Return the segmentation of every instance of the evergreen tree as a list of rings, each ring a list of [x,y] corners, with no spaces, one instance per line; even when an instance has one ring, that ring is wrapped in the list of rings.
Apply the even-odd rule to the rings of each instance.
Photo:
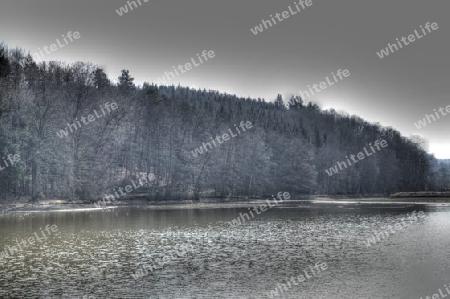
[[[120,77],[118,77],[119,83],[118,87],[122,92],[127,93],[135,89],[135,86],[133,82],[134,80],[134,78],[130,76],[129,71],[124,69],[125,70],[120,71],[122,72]]]

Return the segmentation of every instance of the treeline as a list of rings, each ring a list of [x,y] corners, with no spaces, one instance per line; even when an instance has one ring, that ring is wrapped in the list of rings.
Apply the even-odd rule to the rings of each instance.
[[[58,62],[43,62],[38,64],[20,49],[11,50],[1,44],[0,49],[0,158],[11,154],[20,154],[20,161],[15,165],[0,171],[1,198],[24,196],[37,200],[46,198],[93,199],[152,172],[157,179],[140,191],[145,190],[151,199],[180,199],[216,196],[223,197],[264,196],[284,191],[294,194],[386,194],[402,191],[436,190],[448,187],[448,163],[442,171],[437,161],[395,130],[368,123],[358,117],[339,114],[334,111],[322,111],[314,103],[304,103],[300,97],[293,96],[285,103],[279,94],[274,102],[266,102],[262,99],[241,98],[215,91],[195,90],[185,87],[144,85],[136,86],[128,70],[123,70],[117,84],[113,84],[102,69],[89,63],[78,62],[70,65]],[[324,171],[349,154],[356,154],[378,139],[385,139],[389,145],[378,153],[330,177]],[[191,152],[242,122],[251,121],[253,128],[197,157]],[[103,107],[105,103],[117,103],[118,108],[60,138],[57,133]]]

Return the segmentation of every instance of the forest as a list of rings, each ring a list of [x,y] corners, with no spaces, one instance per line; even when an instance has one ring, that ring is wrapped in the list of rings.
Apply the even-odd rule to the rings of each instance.
[[[157,178],[142,189],[150,200],[218,198],[239,198],[269,196],[281,191],[295,195],[388,195],[395,192],[440,191],[449,189],[449,162],[437,160],[394,129],[367,122],[359,117],[330,110],[321,110],[315,103],[303,101],[301,97],[294,95],[287,99],[278,94],[274,100],[243,98],[211,90],[197,90],[181,86],[159,86],[147,83],[137,86],[128,70],[122,70],[117,80],[111,81],[103,69],[91,63],[81,62],[70,64],[54,61],[37,63],[22,49],[11,49],[1,43],[0,48],[0,157],[21,155],[17,162],[0,171],[0,199],[26,199],[37,200],[50,199],[89,200],[98,198],[117,187],[127,185],[146,174],[152,174]],[[332,176],[324,172],[349,154],[356,153],[375,140],[386,140],[389,146],[376,154]],[[243,121],[252,123],[252,129],[196,157],[192,155],[192,151]],[[72,131],[63,138],[58,137],[61,130],[113,103],[119,107]]]

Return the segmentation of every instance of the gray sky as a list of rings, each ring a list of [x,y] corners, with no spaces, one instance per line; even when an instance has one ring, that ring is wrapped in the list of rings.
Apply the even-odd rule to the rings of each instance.
[[[127,13],[120,17],[115,11],[128,2],[119,0],[0,0],[0,40],[11,46],[19,46],[33,53],[71,31],[80,31],[81,38],[46,56],[43,60],[89,61],[104,67],[111,78],[117,78],[122,68],[128,68],[139,84],[145,81],[154,82],[173,66],[186,63],[204,50],[213,50],[217,56],[207,62],[173,79],[169,83],[212,89],[247,97],[263,97],[271,102],[279,92],[285,96],[307,90],[308,85],[321,82],[339,69],[349,69],[350,76],[321,92],[312,100],[324,108],[334,108],[358,115],[369,121],[396,128],[406,136],[418,134],[429,140],[431,150],[439,158],[450,158],[449,114],[419,130],[413,124],[436,109],[450,104],[449,81],[449,1],[389,0],[368,1],[354,0],[312,0],[313,5],[257,35],[249,31],[271,15],[294,8],[294,1],[229,0],[225,1],[197,0],[152,0]],[[437,22],[440,28],[380,60],[376,53],[398,38],[412,34],[427,22]]]

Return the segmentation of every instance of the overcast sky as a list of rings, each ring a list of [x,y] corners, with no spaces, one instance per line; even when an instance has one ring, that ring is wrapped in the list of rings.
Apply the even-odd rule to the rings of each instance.
[[[139,85],[145,81],[154,82],[173,66],[186,63],[204,50],[213,50],[216,55],[213,59],[181,75],[168,83],[211,89],[247,97],[261,97],[271,101],[280,93],[285,96],[307,90],[308,85],[319,83],[339,69],[349,69],[350,76],[318,94],[313,100],[324,108],[334,108],[358,115],[369,121],[396,128],[406,136],[418,133],[430,142],[430,150],[439,158],[450,158],[449,115],[418,130],[413,124],[435,109],[449,105],[449,54],[450,1],[388,0],[369,1],[353,0],[312,0],[313,5],[257,35],[249,31],[271,15],[288,10],[289,5],[294,9],[294,1],[229,0],[225,1],[199,0],[152,0],[127,13],[120,17],[115,10],[128,3],[120,0],[0,0],[0,40],[11,46],[19,46],[33,53],[44,46],[48,46],[68,31],[80,31],[81,38],[46,56],[44,60],[89,61],[104,67],[111,78],[117,78],[123,68],[129,69]],[[412,34],[427,22],[437,22],[440,28],[381,60],[376,53],[398,38]]]

